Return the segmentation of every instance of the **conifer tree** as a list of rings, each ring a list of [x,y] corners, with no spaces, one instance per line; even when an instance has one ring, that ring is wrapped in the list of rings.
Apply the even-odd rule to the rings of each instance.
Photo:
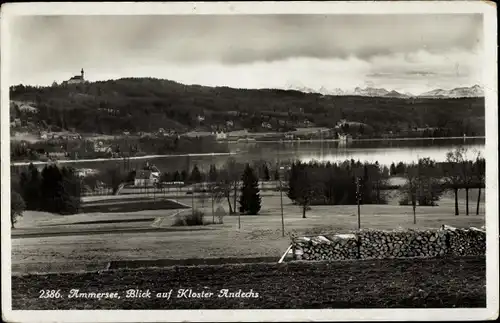
[[[296,186],[300,185],[298,182],[298,178],[299,172],[298,174],[298,169],[300,162],[296,162],[298,163],[293,163],[291,166],[289,179],[287,195],[290,199],[290,200],[295,201],[297,198],[297,191],[298,187]]]
[[[265,164],[263,167],[263,180],[265,181],[269,181],[270,179],[270,175],[268,166]]]
[[[189,178],[188,178],[189,176],[187,171],[185,170],[183,170],[180,175],[181,181],[186,182],[187,182]]]
[[[194,166],[189,179],[192,183],[197,183],[201,182],[202,178],[201,172],[200,171],[197,165]]]
[[[260,190],[258,186],[258,179],[253,170],[248,163],[244,171],[242,178],[243,186],[242,184],[240,199],[239,201],[240,205],[240,213],[255,215],[257,215],[261,208],[261,203]]]
[[[215,165],[213,163],[211,166],[210,164],[209,175],[209,181],[212,182],[216,182],[218,178],[218,173]]]
[[[178,172],[180,171],[176,171],[173,175],[173,180],[174,182],[178,182],[182,181],[182,177],[181,173]]]

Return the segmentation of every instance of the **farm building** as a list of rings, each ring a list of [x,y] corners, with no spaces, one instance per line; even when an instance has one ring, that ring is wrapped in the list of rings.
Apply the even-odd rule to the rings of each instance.
[[[227,139],[227,133],[226,133],[223,131],[217,131],[213,132],[214,137],[215,135],[216,140],[223,140]]]
[[[150,170],[142,170],[138,171],[134,180],[134,186],[140,187],[144,187],[151,186],[158,182],[158,177]]]

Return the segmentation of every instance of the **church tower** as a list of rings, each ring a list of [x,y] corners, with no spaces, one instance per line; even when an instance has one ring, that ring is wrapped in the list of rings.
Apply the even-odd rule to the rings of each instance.
[[[84,79],[84,71],[82,67],[81,72],[81,78],[83,82]]]

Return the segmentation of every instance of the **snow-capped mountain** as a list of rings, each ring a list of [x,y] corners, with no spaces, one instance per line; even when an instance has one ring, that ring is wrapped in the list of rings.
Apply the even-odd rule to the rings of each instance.
[[[471,87],[463,87],[457,88],[450,90],[449,96],[452,97],[483,97],[484,95],[484,91],[481,86],[477,85],[475,85]]]
[[[437,89],[433,90],[420,94],[419,97],[441,97],[443,98],[448,96],[448,91],[446,90],[440,89]]]
[[[360,88],[361,87],[356,87],[354,90],[354,95],[365,96],[380,97],[385,96],[391,92],[383,88],[378,88],[368,87],[364,89]]]
[[[433,98],[449,98],[472,97],[484,97],[484,92],[481,86],[477,85],[470,87],[460,87],[449,90],[437,89],[417,95],[407,92],[402,93],[395,90],[388,90],[384,88],[367,87],[365,88],[357,87],[353,90],[345,90],[338,88],[333,88],[329,89],[324,86],[322,86],[318,89],[311,88],[300,85],[295,85],[291,84],[287,86],[287,90],[294,90],[306,93],[318,93],[323,95],[344,96],[348,95],[376,97],[385,97],[408,98],[412,97]]]
[[[409,95],[397,92],[398,91],[393,90],[391,91],[385,95],[383,96],[388,97],[403,98],[407,98],[412,96],[411,94]]]
[[[419,97],[423,97],[436,98],[440,97],[443,98],[447,97],[450,98],[473,97],[484,97],[484,91],[481,86],[475,85],[471,87],[462,87],[456,88],[449,90],[438,89],[426,92],[419,95]]]
[[[333,95],[335,96],[346,95],[346,92],[339,88],[330,89],[330,90],[323,86],[317,91],[321,94],[326,95]]]
[[[319,93],[318,90],[313,89],[302,85],[288,84],[285,89],[290,90],[299,91],[305,93]]]

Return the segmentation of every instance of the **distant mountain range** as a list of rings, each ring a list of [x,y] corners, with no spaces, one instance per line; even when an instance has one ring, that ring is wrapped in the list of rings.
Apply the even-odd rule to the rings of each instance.
[[[451,90],[446,90],[438,89],[421,94],[419,97],[430,97],[428,98],[437,97],[452,97],[456,98],[463,97],[484,97],[484,91],[481,86],[475,85],[471,87],[463,87],[455,88]]]
[[[367,87],[367,88],[356,87],[353,91],[347,91],[339,88],[329,89],[323,86],[317,90],[311,88],[300,86],[289,85],[287,89],[299,91],[306,93],[319,93],[324,95],[343,96],[352,95],[357,96],[380,97],[411,98],[409,97],[436,98],[453,98],[476,97],[484,97],[484,92],[481,86],[477,85],[469,87],[460,87],[449,90],[437,89],[417,95],[407,92],[401,93],[394,90],[389,91],[389,90],[382,88]]]

